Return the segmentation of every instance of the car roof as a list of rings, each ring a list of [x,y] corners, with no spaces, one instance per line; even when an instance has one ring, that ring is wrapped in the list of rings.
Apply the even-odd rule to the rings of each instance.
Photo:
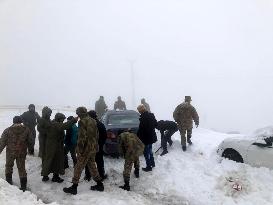
[[[139,113],[133,110],[109,110],[104,114],[108,115],[115,114],[139,114]]]

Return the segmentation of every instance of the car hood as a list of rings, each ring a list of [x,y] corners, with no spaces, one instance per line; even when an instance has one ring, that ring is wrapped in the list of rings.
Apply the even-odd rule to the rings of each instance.
[[[225,138],[227,139],[223,140],[223,143],[238,143],[251,144],[258,141],[260,139],[256,137],[251,137],[241,136],[239,137],[235,137]],[[262,140],[261,138],[260,140]]]

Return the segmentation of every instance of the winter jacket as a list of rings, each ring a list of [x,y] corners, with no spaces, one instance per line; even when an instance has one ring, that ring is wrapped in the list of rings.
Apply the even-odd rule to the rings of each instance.
[[[25,156],[27,153],[27,148],[31,141],[31,133],[28,127],[25,126],[20,124],[13,124],[12,126],[4,130],[0,140],[0,153],[2,152],[5,147],[6,147],[6,152],[13,155],[18,156]]]
[[[67,147],[75,147],[77,144],[78,132],[78,128],[76,124],[74,124],[71,128],[66,131],[66,133],[64,143]]]
[[[144,149],[144,145],[141,141],[137,136],[136,134],[128,132],[123,132],[125,133],[120,134],[118,138],[119,148],[119,153],[127,160],[133,160],[143,154]]]
[[[150,113],[146,111],[140,115],[140,121],[139,128],[137,134],[141,141],[146,145],[152,144],[156,142],[157,140],[157,136],[155,130],[155,129],[157,125],[157,121],[153,113]]]
[[[173,114],[173,117],[174,119],[182,129],[192,129],[193,125],[193,119],[196,125],[199,125],[199,117],[196,110],[190,103],[186,102],[183,103],[177,106]]]

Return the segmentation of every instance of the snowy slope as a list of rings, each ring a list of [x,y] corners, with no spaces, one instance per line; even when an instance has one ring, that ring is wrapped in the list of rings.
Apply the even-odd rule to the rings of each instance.
[[[133,174],[131,178],[131,192],[126,192],[117,187],[123,184],[122,174],[123,166],[123,159],[105,158],[105,167],[109,177],[105,182],[105,192],[101,193],[93,192],[89,190],[90,186],[95,182],[88,182],[81,180],[78,190],[78,195],[74,196],[63,194],[62,187],[69,186],[74,168],[67,170],[64,176],[65,181],[62,185],[49,182],[43,183],[40,176],[41,166],[41,161],[37,156],[33,157],[27,156],[27,169],[29,180],[29,187],[34,194],[45,203],[55,202],[59,204],[78,204],[76,205],[95,204],[109,205],[112,204],[122,205],[128,204],[132,205],[153,204],[183,204],[198,205],[241,204],[245,205],[256,204],[273,204],[273,171],[266,168],[254,168],[244,164],[239,164],[224,159],[221,164],[219,159],[216,155],[216,149],[218,145],[224,138],[236,136],[216,132],[200,128],[193,130],[193,141],[194,145],[185,153],[182,152],[178,132],[174,136],[174,145],[169,149],[169,153],[163,157],[156,155],[156,167],[152,173],[148,173],[140,172],[140,179],[135,179]],[[0,204],[17,204],[21,203],[22,199],[29,204],[42,204],[36,201],[36,197],[30,194],[30,192],[22,193],[15,186],[11,186],[0,179]],[[0,132],[8,125],[16,111],[0,112]],[[232,178],[238,181],[243,187],[242,191],[236,191],[232,188],[233,182],[229,182],[226,178]],[[5,153],[0,154],[0,177],[4,178]],[[16,169],[14,172],[14,182],[18,185],[19,181]],[[144,167],[144,159],[141,157],[141,163]],[[156,144],[154,150],[160,145]],[[36,154],[39,147],[36,146]]]

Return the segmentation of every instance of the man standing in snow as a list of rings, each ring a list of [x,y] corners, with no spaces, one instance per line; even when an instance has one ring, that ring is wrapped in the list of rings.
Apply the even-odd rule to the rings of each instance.
[[[118,96],[117,100],[114,104],[114,110],[126,110],[126,106],[125,102],[121,100],[121,96]]]
[[[127,191],[130,191],[130,184],[129,186],[130,180],[130,176],[133,164],[135,169],[134,172],[136,178],[139,178],[139,168],[140,164],[139,161],[139,156],[143,154],[144,149],[144,145],[141,141],[137,136],[136,134],[132,133],[130,133],[130,129],[127,130],[129,131],[120,134],[118,137],[119,148],[119,152],[121,156],[124,156],[125,161],[123,175],[125,185],[119,187]]]
[[[182,150],[185,151],[186,151],[186,141],[190,144],[188,145],[192,145],[191,137],[192,135],[193,121],[194,121],[197,128],[199,125],[199,118],[198,114],[196,110],[191,104],[191,96],[185,96],[185,100],[182,104],[178,105],[173,113],[173,117],[176,122],[177,122],[179,131],[180,131],[181,139]],[[186,132],[187,134],[187,141],[186,138]]]
[[[141,169],[146,172],[151,171],[154,166],[155,168],[155,163],[152,150],[152,144],[156,142],[157,141],[157,137],[155,131],[155,129],[157,125],[157,121],[153,113],[149,113],[146,109],[144,105],[140,104],[137,108],[137,109],[140,114],[140,121],[139,128],[137,134],[137,135],[143,143],[145,146],[144,151],[144,155],[146,163],[146,167]]]
[[[15,116],[13,119],[13,125],[5,130],[4,131],[1,137],[0,142],[0,154],[6,146],[6,166],[5,164],[6,169],[5,170],[6,180],[9,184],[13,184],[12,179],[12,177],[14,162],[16,159],[16,162],[20,179],[21,186],[21,190],[24,191],[26,190],[27,182],[27,174],[25,168],[25,161],[27,152],[27,148],[31,142],[31,133],[28,127],[25,126],[21,124],[23,122],[20,116]]]
[[[21,115],[22,121],[23,119],[23,124],[29,128],[31,132],[31,142],[28,148],[28,152],[30,155],[34,155],[34,148],[36,136],[36,132],[35,127],[37,124],[37,122],[40,117],[38,113],[36,112],[35,111],[35,106],[34,104],[30,104],[28,108],[30,110],[26,112],[25,112]]]
[[[87,109],[84,107],[78,107],[76,113],[80,119],[79,123],[78,138],[77,146],[76,150],[77,154],[77,162],[74,168],[74,176],[72,180],[73,185],[70,187],[62,189],[65,193],[69,193],[75,195],[77,194],[77,189],[80,177],[82,172],[86,165],[88,165],[89,170],[94,181],[96,181],[98,185],[91,186],[90,190],[104,191],[104,186],[102,182],[102,178],[101,178],[97,169],[95,160],[96,154],[98,150],[98,132],[97,125],[95,120],[88,116]]]
[[[92,119],[96,120],[98,130],[99,134],[98,144],[99,146],[99,150],[96,154],[95,160],[97,165],[97,167],[99,174],[103,180],[107,178],[107,176],[105,173],[104,163],[103,152],[103,147],[105,143],[107,136],[106,128],[105,128],[104,124],[97,119],[97,115],[95,111],[93,110],[92,110],[88,112],[88,114]],[[86,166],[85,169],[85,178],[83,179],[90,181],[91,179],[91,175],[89,171],[88,166]]]
[[[104,97],[102,96],[100,96],[99,100],[96,101],[95,106],[95,110],[97,114],[99,121],[103,115],[106,111],[107,110],[107,106],[104,100]]]
[[[161,147],[163,150],[163,152],[159,155],[162,156],[168,153],[167,146],[167,142],[171,146],[173,142],[171,139],[171,137],[174,133],[178,131],[178,128],[176,123],[175,122],[166,120],[167,121],[162,120],[158,121],[157,128],[160,131],[161,135]]]

